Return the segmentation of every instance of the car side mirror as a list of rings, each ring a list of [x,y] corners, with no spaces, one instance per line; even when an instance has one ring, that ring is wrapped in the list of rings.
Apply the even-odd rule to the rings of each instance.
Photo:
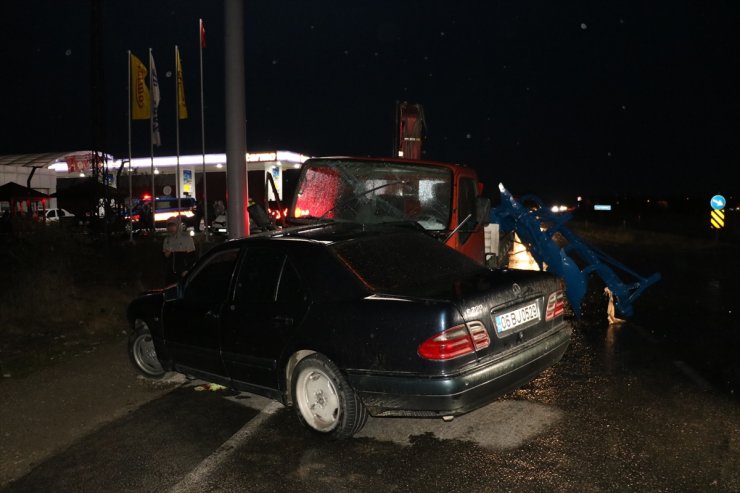
[[[490,224],[490,218],[491,202],[489,198],[481,196],[476,197],[476,222],[484,227]]]

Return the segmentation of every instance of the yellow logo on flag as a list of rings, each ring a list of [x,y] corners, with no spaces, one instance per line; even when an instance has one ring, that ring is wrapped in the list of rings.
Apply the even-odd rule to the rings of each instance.
[[[139,58],[131,53],[131,106],[131,116],[133,120],[141,120],[150,118],[150,96],[149,89],[146,84],[146,80],[148,72],[146,67]]]
[[[187,119],[188,115],[185,98],[184,89],[184,85],[182,71],[182,66],[180,58],[179,50],[178,48],[176,55],[176,69],[177,77],[178,99],[178,115],[179,119]]]

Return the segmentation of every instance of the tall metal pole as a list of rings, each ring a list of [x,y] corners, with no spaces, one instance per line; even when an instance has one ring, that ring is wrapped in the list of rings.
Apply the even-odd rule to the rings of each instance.
[[[175,60],[176,74],[174,78],[175,80],[175,85],[176,127],[176,172],[175,191],[177,199],[178,209],[178,219],[180,219],[181,209],[181,198],[180,181],[181,177],[180,162],[180,135],[179,131],[180,111],[180,79],[181,71],[178,46],[175,44]]]
[[[226,129],[227,185],[227,226],[229,238],[237,238],[249,235],[249,218],[247,213],[248,197],[248,190],[246,160],[246,141],[245,78],[244,55],[244,17],[243,0],[225,0],[225,98],[226,114],[225,123]]]
[[[149,47],[149,82],[150,104],[150,161],[151,183],[151,231],[155,232],[155,209],[156,205],[155,192],[155,183],[154,178],[155,176],[154,161],[154,93],[152,67],[152,49]]]
[[[203,191],[203,203],[204,221],[206,240],[207,242],[209,239],[208,203],[207,190],[207,178],[205,154],[205,135],[204,112],[204,97],[203,74],[203,51],[205,40],[205,32],[202,18],[199,20],[199,52],[200,74],[200,92],[201,126],[202,156],[202,173],[203,177],[202,181]]]
[[[131,58],[132,54],[129,49],[127,62],[128,68],[128,173],[129,200],[128,207],[128,217],[130,229],[129,234],[129,240],[133,243],[133,228],[132,211],[133,205],[132,182],[132,168],[131,164],[132,156],[132,87],[131,82],[132,76],[131,65]]]

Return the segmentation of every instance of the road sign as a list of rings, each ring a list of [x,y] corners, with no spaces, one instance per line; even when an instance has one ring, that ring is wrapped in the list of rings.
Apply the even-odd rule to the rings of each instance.
[[[724,196],[718,194],[714,196],[710,199],[710,204],[713,209],[718,210],[724,209],[726,205],[726,200]]]
[[[723,228],[725,224],[725,215],[723,209],[715,209],[711,211],[710,218],[710,225],[712,229],[716,229],[718,230]]]

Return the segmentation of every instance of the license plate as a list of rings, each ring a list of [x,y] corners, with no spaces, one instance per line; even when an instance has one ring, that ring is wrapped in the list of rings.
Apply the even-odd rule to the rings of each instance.
[[[495,324],[497,332],[500,333],[528,324],[533,321],[540,321],[540,311],[537,301],[530,304],[519,308],[512,311],[501,314],[495,316]]]

